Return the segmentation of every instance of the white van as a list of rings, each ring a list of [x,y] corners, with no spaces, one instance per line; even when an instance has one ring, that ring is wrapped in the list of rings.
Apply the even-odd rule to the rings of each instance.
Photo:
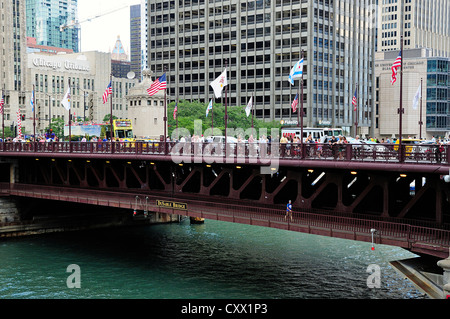
[[[303,141],[305,141],[308,136],[311,135],[313,139],[318,141],[322,141],[325,134],[324,135],[324,130],[320,128],[303,128]],[[300,137],[301,133],[301,128],[299,127],[285,127],[287,128],[282,128],[281,133],[282,131],[282,136],[287,137]]]

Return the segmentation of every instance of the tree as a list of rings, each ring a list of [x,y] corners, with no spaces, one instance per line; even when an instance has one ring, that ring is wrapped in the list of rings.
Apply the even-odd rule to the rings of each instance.
[[[61,118],[53,118],[51,122],[51,127],[53,131],[58,138],[62,140],[64,136],[64,126],[65,124],[63,119]],[[46,132],[50,127],[48,125],[45,129]]]
[[[206,110],[209,102],[205,104],[198,101],[189,102],[189,101],[182,100],[178,102],[177,112],[178,120],[178,127],[180,128],[186,129],[190,135],[194,134],[194,121],[201,120],[201,135],[214,124],[214,132],[218,129],[222,132],[221,136],[225,134],[225,107],[221,104],[214,103],[212,111],[209,112],[208,117],[206,117]],[[245,111],[245,106],[227,106],[228,119],[228,123],[227,127],[233,132],[244,132],[251,128],[252,124],[252,116],[247,117]],[[254,118],[254,127],[257,133],[262,128],[266,128],[269,135],[271,128],[279,129],[281,125],[278,121],[267,122]],[[176,119],[174,119],[172,115],[176,104],[173,102],[168,105],[167,115],[168,113],[169,136],[172,136],[172,132],[176,127]]]
[[[106,114],[103,119],[103,122],[107,123],[111,122],[110,121],[111,114]],[[113,120],[118,119],[117,117],[113,115]]]

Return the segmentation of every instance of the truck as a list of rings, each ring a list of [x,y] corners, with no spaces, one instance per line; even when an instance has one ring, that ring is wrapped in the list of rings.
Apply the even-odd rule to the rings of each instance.
[[[111,127],[110,123],[101,123],[97,124],[75,124],[70,127],[71,132],[72,140],[78,140],[83,137],[85,137],[89,139],[94,136],[101,139],[105,137],[109,140],[111,137],[110,130],[111,132]],[[133,133],[133,128],[131,119],[113,119],[113,140],[123,142],[134,142],[135,140]],[[69,125],[65,125],[64,130],[64,136],[69,137]]]

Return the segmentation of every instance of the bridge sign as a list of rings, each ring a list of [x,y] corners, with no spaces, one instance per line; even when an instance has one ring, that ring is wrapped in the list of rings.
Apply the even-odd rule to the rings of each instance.
[[[167,208],[171,208],[181,210],[187,210],[187,205],[186,203],[182,203],[169,201],[160,200],[156,200],[156,205],[159,207]]]

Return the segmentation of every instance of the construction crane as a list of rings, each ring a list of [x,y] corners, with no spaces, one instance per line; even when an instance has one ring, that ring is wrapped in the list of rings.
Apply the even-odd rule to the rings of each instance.
[[[107,12],[98,14],[94,16],[80,21],[76,20],[76,21],[73,20],[68,23],[61,25],[60,26],[60,32],[64,32],[66,29],[71,28],[72,28],[85,22],[89,22],[94,19],[110,14],[128,7],[131,5],[127,5],[112,10]]]

